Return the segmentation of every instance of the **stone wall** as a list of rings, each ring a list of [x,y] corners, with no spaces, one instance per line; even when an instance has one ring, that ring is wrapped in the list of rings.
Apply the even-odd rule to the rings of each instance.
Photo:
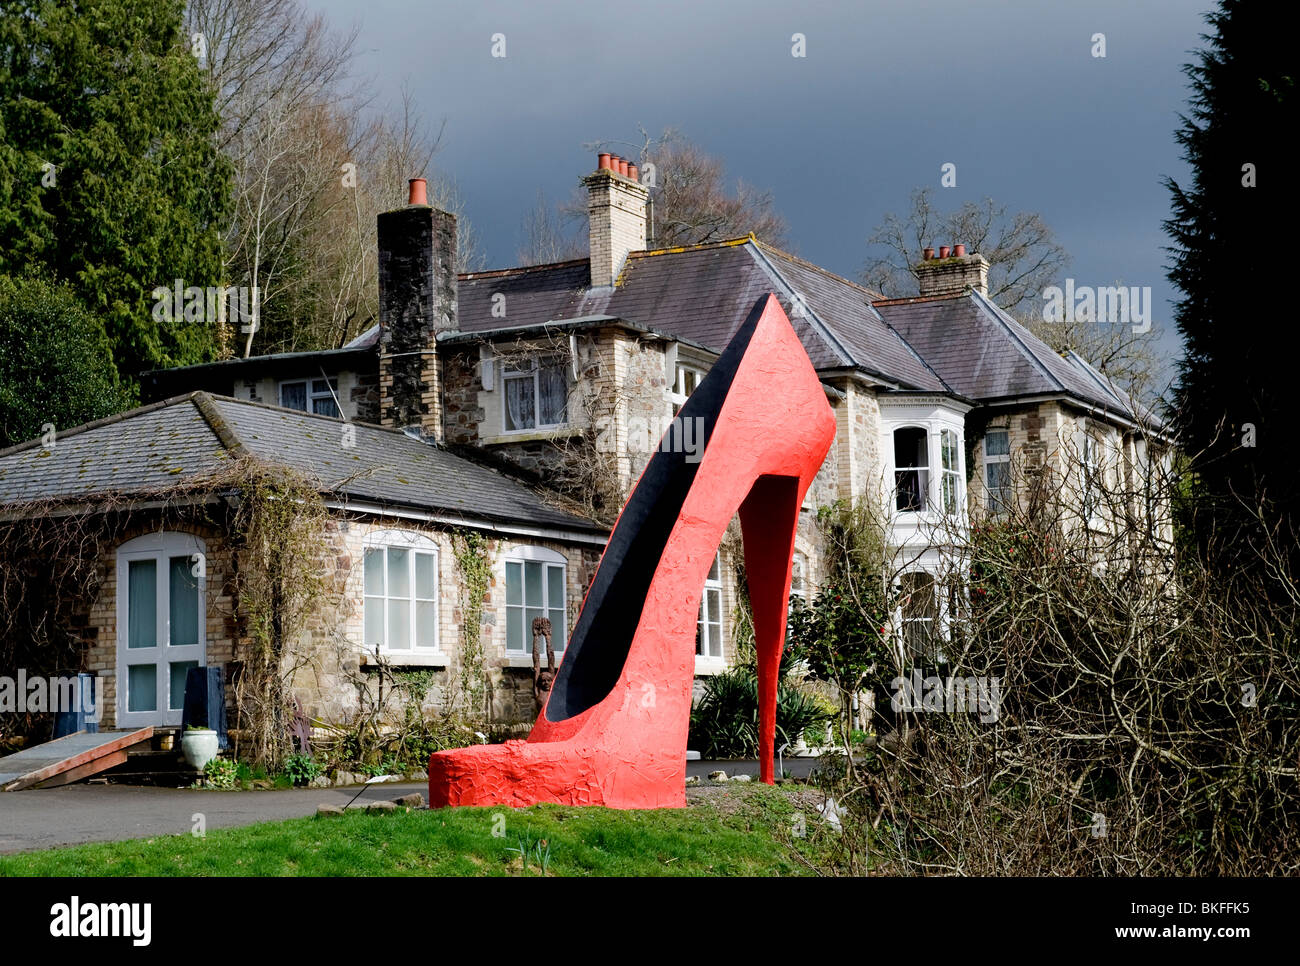
[[[378,269],[380,328],[379,388],[381,401],[380,424],[400,428],[416,426],[426,435],[440,439],[442,428],[442,402],[436,334],[457,327],[456,221],[453,215],[427,206],[413,205],[378,216]]]
[[[455,696],[455,673],[461,649],[464,583],[449,530],[435,526],[340,516],[328,521],[319,557],[304,563],[324,576],[324,593],[284,658],[293,691],[307,715],[323,723],[344,724],[352,720],[364,702],[376,701],[380,675],[376,658],[362,647],[364,610],[363,555],[367,540],[395,531],[426,536],[437,550],[439,651],[435,654],[384,654],[385,663],[395,669],[433,670],[434,683],[424,705],[428,713],[445,709]],[[105,679],[106,708],[101,728],[116,727],[117,621],[117,547],[135,536],[163,529],[194,534],[205,542],[206,664],[227,666],[246,658],[246,643],[235,610],[237,564],[221,527],[155,521],[132,528],[102,554],[96,599],[74,609],[71,622],[82,639],[85,669]],[[531,652],[507,652],[505,623],[505,560],[514,548],[525,545],[552,550],[564,556],[566,567],[566,628],[556,630],[566,641],[599,558],[599,548],[571,546],[556,541],[489,538],[487,546],[493,568],[480,626],[494,722],[531,721],[535,717],[531,689]],[[234,687],[226,683],[233,727]]]
[[[882,500],[882,475],[884,463],[880,449],[882,436],[880,410],[875,391],[855,379],[845,378],[834,381],[834,386],[844,395],[834,403],[837,426],[836,435],[829,458],[834,460],[834,493],[825,488],[818,489],[818,505],[827,505],[837,499],[852,502],[865,498]],[[833,478],[828,473],[827,483]]]
[[[104,680],[105,707],[100,723],[101,730],[111,730],[117,726],[117,626],[116,607],[118,584],[117,547],[131,539],[162,529],[195,535],[204,542],[204,568],[206,659],[208,665],[224,665],[234,660],[238,630],[234,615],[235,574],[233,561],[222,528],[185,521],[154,518],[124,529],[117,541],[101,553],[98,565],[97,593],[93,599],[74,606],[71,624],[78,632],[83,646],[83,668]]]
[[[984,434],[990,429],[1006,429],[1008,434],[1012,480],[1018,505],[1023,509],[1028,506],[1029,495],[1046,469],[1050,477],[1042,482],[1048,486],[1052,477],[1059,478],[1062,465],[1060,446],[1067,424],[1071,422],[1064,407],[1053,400],[1016,408],[991,410],[980,423],[974,439],[969,440],[969,468],[968,505],[973,517],[985,516],[988,496],[983,443]]]

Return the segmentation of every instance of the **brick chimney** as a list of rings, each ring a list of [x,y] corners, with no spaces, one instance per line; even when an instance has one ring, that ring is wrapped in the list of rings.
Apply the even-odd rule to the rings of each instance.
[[[408,206],[378,215],[378,267],[380,342],[380,421],[383,426],[418,429],[422,435],[439,441],[442,437],[441,379],[436,344],[437,332],[457,329],[457,231],[455,215],[428,206],[425,179],[412,179]]]
[[[957,244],[950,250],[948,246],[941,246],[937,258],[932,248],[925,249],[921,263],[915,269],[918,278],[921,296],[957,294],[974,289],[987,297],[988,291],[988,261],[979,253],[967,255],[963,244]]]
[[[620,273],[629,252],[645,250],[647,242],[647,225],[646,208],[649,191],[639,183],[636,165],[614,155],[602,153],[598,157],[598,169],[581,180],[588,190],[590,281],[592,287],[612,286]]]

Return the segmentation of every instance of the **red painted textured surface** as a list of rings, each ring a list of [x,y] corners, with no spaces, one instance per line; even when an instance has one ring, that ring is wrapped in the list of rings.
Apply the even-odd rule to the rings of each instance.
[[[777,665],[783,643],[798,507],[831,446],[836,422],[814,369],[776,298],[770,295],[754,310],[760,314],[717,416],[713,432],[649,586],[642,613],[617,682],[603,700],[564,721],[552,721],[542,712],[528,740],[437,752],[429,760],[430,805],[527,805],[541,802],[631,808],[681,807],[685,805],[685,757],[695,662],[696,623],[703,585],[728,522],[740,512],[759,659],[761,779],[771,784]],[[583,647],[602,647],[602,641],[588,640]]]

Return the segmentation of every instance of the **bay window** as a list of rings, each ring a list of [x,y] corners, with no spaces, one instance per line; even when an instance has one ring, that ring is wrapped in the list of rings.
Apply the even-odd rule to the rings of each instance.
[[[915,663],[933,662],[938,657],[940,641],[937,619],[938,613],[935,576],[925,571],[910,571],[900,575],[900,602],[903,636],[907,652]]]
[[[893,433],[895,474],[896,507],[899,512],[914,512],[926,509],[930,502],[928,497],[929,477],[928,432],[922,427],[902,427]]]
[[[1097,519],[1100,510],[1101,494],[1101,474],[1098,453],[1098,441],[1085,431],[1081,439],[1082,493],[1083,515],[1085,521],[1091,522]]]
[[[957,514],[960,510],[963,478],[960,468],[959,451],[959,439],[957,433],[949,429],[942,429],[940,433],[940,458],[942,475],[941,482],[941,503],[944,513]]]
[[[688,366],[679,364],[676,368],[674,385],[669,394],[673,409],[673,416],[677,415],[704,376],[704,371]]]

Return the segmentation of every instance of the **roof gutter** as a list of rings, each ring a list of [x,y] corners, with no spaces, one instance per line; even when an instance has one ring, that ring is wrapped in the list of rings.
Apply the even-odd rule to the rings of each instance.
[[[722,350],[671,333],[632,322],[617,316],[595,315],[569,319],[551,320],[542,323],[469,331],[451,331],[437,334],[438,344],[472,344],[548,331],[575,332],[612,326],[682,344],[718,356]]]
[[[1163,441],[1171,445],[1176,441],[1171,434],[1144,425],[1112,410],[1105,409],[1086,402],[1067,392],[1018,396],[992,400],[979,400],[978,405],[982,408],[1002,408],[1018,406],[1024,404],[1049,401],[1064,402],[1076,408]]]
[[[539,539],[548,539],[589,545],[603,548],[608,540],[608,534],[591,534],[557,528],[492,523],[479,518],[443,513],[434,513],[412,509],[398,509],[388,505],[369,502],[327,500],[324,505],[330,509],[371,514],[382,518],[387,517],[420,521]]]

